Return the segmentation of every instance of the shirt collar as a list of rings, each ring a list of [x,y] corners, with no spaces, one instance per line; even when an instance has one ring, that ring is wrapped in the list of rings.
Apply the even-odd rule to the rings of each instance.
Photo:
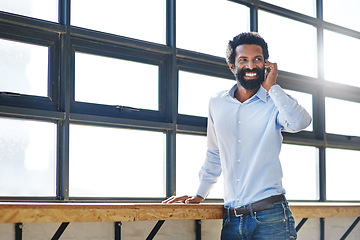
[[[254,98],[256,97],[264,102],[267,102],[269,96],[266,90],[261,86],[260,87],[256,94],[245,102],[251,102],[256,99]],[[228,95],[233,98],[234,98],[234,95],[237,88],[237,84],[235,84],[231,89],[226,92],[226,95]]]

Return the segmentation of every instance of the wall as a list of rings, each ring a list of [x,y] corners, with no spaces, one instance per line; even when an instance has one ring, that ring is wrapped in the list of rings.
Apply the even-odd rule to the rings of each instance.
[[[70,223],[60,239],[61,240],[114,240],[114,223],[104,222],[100,223]],[[174,220],[165,222],[154,239],[155,240],[168,240],[172,239],[179,240],[188,240],[195,239],[195,222],[190,220]],[[23,240],[49,240],[57,230],[61,223],[25,223],[23,229]],[[122,232],[122,240],[145,240],[157,221],[147,221],[145,222],[123,222],[121,230]],[[350,225],[354,222],[355,218],[329,218],[325,220],[325,240],[338,240],[346,231]],[[298,240],[320,240],[320,223],[319,219],[309,219],[301,229],[298,236]],[[202,239],[209,240],[216,240],[220,239],[220,233],[222,220],[202,220]],[[0,224],[0,240],[15,240],[15,235],[14,224]],[[356,240],[360,239],[360,226],[358,224],[346,240]],[[296,224],[301,220],[302,219],[296,219]]]

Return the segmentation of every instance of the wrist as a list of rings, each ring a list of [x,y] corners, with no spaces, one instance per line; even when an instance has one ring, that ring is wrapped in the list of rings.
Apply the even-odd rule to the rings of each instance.
[[[272,87],[278,84],[274,83],[272,84],[264,84],[263,86],[266,91],[269,92]]]

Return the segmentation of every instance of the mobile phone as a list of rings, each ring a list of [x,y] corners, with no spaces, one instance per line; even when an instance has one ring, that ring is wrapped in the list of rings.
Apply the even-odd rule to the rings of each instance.
[[[264,81],[266,81],[268,73],[268,69],[266,68],[264,68]]]

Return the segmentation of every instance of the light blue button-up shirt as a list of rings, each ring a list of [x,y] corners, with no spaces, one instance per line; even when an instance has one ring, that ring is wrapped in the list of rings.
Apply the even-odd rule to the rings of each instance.
[[[205,161],[200,171],[200,184],[197,194],[205,198],[222,173],[224,180],[224,207],[236,207],[249,204],[271,196],[285,193],[282,183],[282,170],[279,158],[282,141],[281,131],[296,132],[306,128],[311,122],[311,117],[301,105],[293,98],[285,93],[279,85],[273,85],[268,93],[262,86],[255,95],[243,103],[233,97],[237,87],[236,83],[230,90],[221,92],[210,98],[209,105],[209,112],[207,134],[207,151]]]

